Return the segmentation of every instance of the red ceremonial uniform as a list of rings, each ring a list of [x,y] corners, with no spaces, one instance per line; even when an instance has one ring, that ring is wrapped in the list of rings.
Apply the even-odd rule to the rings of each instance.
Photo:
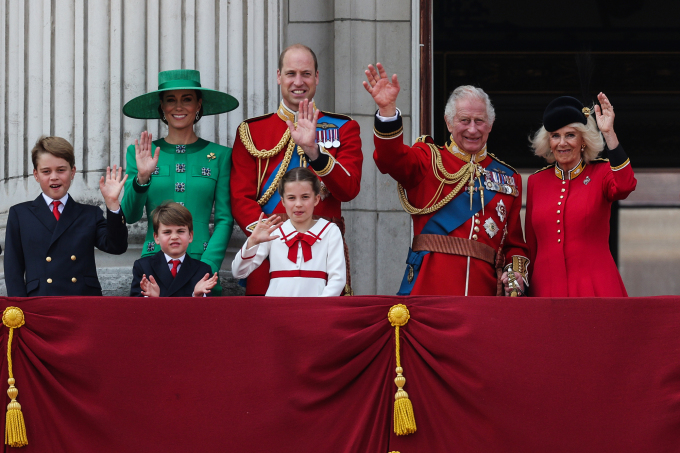
[[[526,227],[526,238],[532,264],[530,270],[530,295],[541,297],[614,297],[628,296],[609,248],[611,202],[626,198],[636,188],[636,180],[631,165],[620,145],[615,149],[609,151],[610,161],[599,159],[586,165],[582,160],[572,171],[564,172],[556,164],[546,168],[529,177],[527,192]]]
[[[292,118],[293,112],[285,108],[282,103],[278,112],[250,119],[244,122],[249,128],[251,144],[245,143],[241,136],[241,125],[237,134],[232,153],[231,188],[232,212],[237,223],[248,236],[263,210],[262,206],[257,202],[266,190],[266,183],[284,158],[287,142],[277,154],[269,158],[259,158],[254,156],[248,148],[264,151],[271,150],[277,146],[288,129],[284,118]],[[363,158],[359,126],[357,122],[346,116],[332,113],[320,112],[316,131],[330,130],[334,128],[332,122],[340,125],[337,129],[337,137],[331,137],[339,142],[339,146],[323,148],[319,157],[313,162],[309,162],[309,168],[313,170],[322,182],[322,199],[314,210],[314,214],[328,219],[341,218],[341,203],[351,201],[359,194]],[[247,295],[265,295],[269,282],[267,261],[248,277],[246,291]],[[273,209],[273,213],[286,213],[280,201]],[[258,191],[258,178],[262,181]]]
[[[492,190],[484,190],[487,203],[483,210],[469,210],[470,193],[464,189],[448,203],[452,203],[462,197],[463,208],[457,212],[464,219],[461,225],[447,235],[486,244],[497,251],[501,248],[506,263],[512,262],[512,256],[521,256],[526,266],[527,254],[519,215],[521,207],[521,177],[512,169],[487,153],[485,148],[473,157],[485,170],[495,162],[510,170],[503,176],[510,176],[514,179],[516,194],[510,194]],[[429,136],[409,147],[403,143],[400,115],[396,121],[382,122],[376,119],[374,159],[381,173],[387,173],[402,185],[412,206],[421,208],[431,204],[441,185],[433,168],[432,150],[428,143],[434,143]],[[497,275],[495,267],[489,263],[473,257],[445,253],[429,252],[423,258],[419,274],[409,294],[418,295],[497,295]],[[438,147],[444,169],[450,174],[456,174],[470,159],[470,155],[459,151],[454,143],[451,152],[445,147]],[[414,235],[421,234],[429,221],[437,212],[427,214],[412,214]],[[453,190],[456,184],[447,184],[433,202],[440,201]],[[481,200],[480,190],[473,192],[473,198]]]

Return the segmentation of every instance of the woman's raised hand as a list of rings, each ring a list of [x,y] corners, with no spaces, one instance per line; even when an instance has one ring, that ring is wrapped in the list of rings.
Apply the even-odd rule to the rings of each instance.
[[[601,92],[597,95],[600,105],[595,105],[596,120],[599,128],[606,142],[609,149],[613,149],[617,147],[619,143],[613,127],[615,115],[613,106],[605,94]]]
[[[396,113],[396,101],[400,88],[397,75],[393,74],[391,80],[387,77],[386,71],[381,63],[377,63],[375,67],[368,65],[368,69],[365,72],[368,80],[363,82],[363,86],[371,95],[379,108],[379,114],[384,117],[393,117]]]
[[[144,130],[139,141],[135,139],[135,151],[137,171],[137,179],[140,184],[147,184],[158,163],[160,147],[156,148],[153,157],[151,153],[152,145],[152,134]]]
[[[269,218],[265,218],[265,214],[261,213],[258,221],[251,235],[248,239],[246,248],[250,248],[258,244],[271,241],[279,237],[280,236],[271,234],[282,224],[281,218],[277,215],[273,215]]]

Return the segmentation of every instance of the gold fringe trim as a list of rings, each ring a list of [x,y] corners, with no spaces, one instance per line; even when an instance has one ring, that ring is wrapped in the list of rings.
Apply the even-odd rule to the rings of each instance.
[[[5,437],[5,444],[11,447],[22,447],[28,444],[25,423],[20,404],[16,400],[18,394],[18,390],[15,386],[15,380],[13,376],[13,371],[11,353],[11,349],[14,329],[19,328],[25,324],[24,312],[19,307],[8,307],[4,310],[2,319],[5,326],[9,328],[7,347],[8,380],[9,388],[7,393],[11,400],[7,407]]]
[[[388,319],[391,325],[395,327],[396,361],[396,370],[397,376],[394,381],[398,388],[395,395],[394,414],[394,431],[396,435],[406,435],[415,433],[417,429],[412,404],[403,388],[406,382],[401,365],[399,338],[399,328],[404,326],[410,318],[409,312],[406,306],[402,304],[398,304],[391,307],[388,313]]]

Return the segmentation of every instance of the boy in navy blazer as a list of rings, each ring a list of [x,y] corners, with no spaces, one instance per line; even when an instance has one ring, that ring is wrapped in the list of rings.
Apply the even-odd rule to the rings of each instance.
[[[131,287],[130,296],[160,297],[204,297],[208,295],[216,284],[218,277],[217,272],[210,278],[211,268],[208,264],[190,257],[186,252],[188,245],[193,241],[193,223],[191,214],[188,209],[178,203],[172,202],[165,202],[157,207],[152,214],[152,220],[155,242],[160,245],[161,251],[153,255],[141,258],[133,264],[133,279]]]
[[[107,206],[107,219],[99,207],[78,203],[67,194],[76,172],[73,146],[63,138],[42,136],[36,143],[31,153],[34,177],[40,185],[42,192],[35,200],[14,205],[9,209],[5,241],[4,269],[7,292],[9,297],[83,295],[102,296],[101,286],[98,280],[94,254],[94,246],[107,253],[122,254],[127,250],[127,229],[118,198],[128,175],[122,178],[122,169],[107,167],[107,175],[100,178],[100,189]]]

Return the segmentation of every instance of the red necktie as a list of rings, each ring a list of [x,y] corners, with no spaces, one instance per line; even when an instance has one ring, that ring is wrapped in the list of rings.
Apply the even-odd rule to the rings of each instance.
[[[173,264],[172,265],[171,273],[174,279],[176,277],[177,273],[178,267],[181,263],[181,261],[177,259],[173,259],[168,262]]]
[[[58,209],[58,208],[61,203],[59,200],[54,200],[53,203],[53,213],[57,221],[60,219],[60,213]]]
[[[311,246],[316,242],[317,238],[310,235],[298,232],[296,236],[292,236],[285,241],[287,246],[289,247],[288,258],[291,262],[296,263],[297,261],[297,251],[298,249],[297,244],[300,243],[302,247],[302,251],[304,262],[309,261],[312,257]]]

